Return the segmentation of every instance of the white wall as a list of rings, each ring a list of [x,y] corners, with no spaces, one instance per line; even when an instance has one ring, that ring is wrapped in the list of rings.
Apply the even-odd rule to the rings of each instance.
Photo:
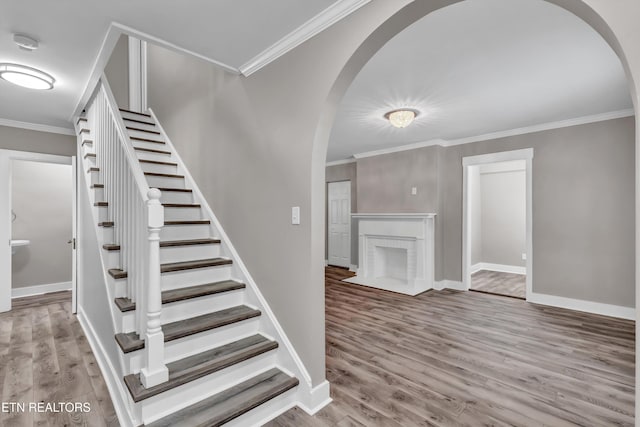
[[[16,219],[12,224],[12,239],[27,239],[32,242],[29,246],[17,248],[16,254],[12,256],[12,288],[18,288],[71,281],[72,265],[72,246],[66,242],[72,238],[72,199],[73,195],[72,176],[72,169],[70,165],[55,164],[29,161],[12,161],[12,208],[16,215]]]

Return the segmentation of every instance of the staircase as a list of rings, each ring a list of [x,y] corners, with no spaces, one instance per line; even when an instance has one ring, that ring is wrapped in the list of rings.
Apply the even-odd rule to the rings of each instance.
[[[126,391],[126,420],[120,419],[122,425],[177,426],[260,425],[295,405],[300,399],[299,392],[308,392],[310,385],[308,375],[256,286],[247,286],[252,280],[153,114],[118,110],[104,75],[92,99],[77,122],[78,140],[97,233],[116,335],[103,346],[117,345],[120,368],[118,388]],[[308,380],[301,385],[300,376]]]

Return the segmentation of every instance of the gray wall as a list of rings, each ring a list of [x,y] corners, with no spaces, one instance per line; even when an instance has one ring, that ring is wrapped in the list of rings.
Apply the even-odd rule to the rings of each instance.
[[[128,108],[129,102],[129,61],[128,36],[123,34],[120,37],[114,49],[104,70],[108,82],[118,106],[122,108]]]
[[[358,212],[427,212],[436,210],[436,279],[462,280],[462,157],[534,147],[533,174],[533,292],[625,306],[633,306],[635,292],[634,273],[634,190],[635,118],[624,118],[444,148],[428,147],[361,159],[357,161]],[[481,261],[498,263],[502,256],[483,245]],[[500,225],[482,231],[482,241],[489,234],[500,233]],[[417,196],[423,195],[412,199],[407,193],[414,182],[419,187]],[[518,256],[511,255],[512,265],[525,265]],[[482,201],[481,205],[506,203],[506,200]]]
[[[522,253],[526,251],[526,173],[524,160],[519,170],[490,170],[480,165],[481,223],[481,252],[479,262],[523,267],[527,264],[522,258]]]
[[[150,102],[175,141],[186,162],[259,285],[309,371],[314,385],[324,378],[324,302],[323,271],[325,208],[324,200],[326,147],[338,102],[355,75],[377,50],[396,34],[431,11],[456,2],[448,0],[421,2],[399,0],[392,2],[371,2],[360,9],[248,77],[225,74],[212,65],[157,51],[150,54]],[[626,53],[631,75],[640,82],[639,28],[627,17],[640,9],[640,5],[588,0],[551,0],[565,6],[596,27],[619,52]],[[439,188],[439,212],[453,212],[451,224],[440,225],[446,231],[457,223],[455,206],[461,203],[461,187],[452,181],[446,188]],[[436,239],[452,257],[441,259],[441,268],[448,277],[460,279],[459,250],[452,244],[446,244],[437,228]],[[301,206],[301,226],[290,226],[291,206]],[[612,33],[598,15],[606,15],[613,28]],[[440,152],[442,162],[456,155]],[[634,104],[640,102],[634,89]],[[283,274],[283,259],[287,267]]]
[[[351,195],[351,210],[352,214],[358,212],[357,207],[357,183],[356,162],[330,166],[326,167],[326,181],[327,185],[331,182],[350,181]],[[358,265],[358,224],[357,220],[352,220],[351,229],[351,265]],[[328,238],[325,231],[325,259],[328,259]],[[328,230],[328,209],[325,215],[326,223],[325,230]],[[325,187],[325,200],[327,199],[328,190]],[[325,201],[325,207],[328,203]]]
[[[57,134],[23,129],[14,127],[0,126],[0,149],[3,149],[51,154],[71,156],[76,155],[76,137],[74,136]]]
[[[12,259],[12,287],[17,288],[71,281],[72,265],[72,250],[67,241],[72,238],[72,199],[73,195],[72,174],[72,167],[68,165],[53,164],[28,161],[12,161],[12,209],[16,215],[16,219],[12,224],[12,239],[27,239],[31,241],[30,245],[18,248]]]

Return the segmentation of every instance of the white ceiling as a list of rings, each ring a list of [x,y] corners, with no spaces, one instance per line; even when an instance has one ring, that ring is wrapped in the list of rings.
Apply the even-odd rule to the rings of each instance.
[[[607,43],[587,24],[569,12],[541,0],[468,0],[440,10],[420,20],[387,43],[366,65],[358,75],[342,101],[331,136],[327,161],[346,159],[355,154],[437,139],[452,140],[633,108],[625,76],[619,60]],[[401,107],[414,107],[422,112],[413,124],[403,129],[394,129],[383,117],[385,112]]]
[[[192,0],[188,2],[169,0],[0,0],[0,62],[15,62],[42,69],[55,77],[57,81],[55,89],[50,91],[34,91],[21,88],[0,80],[0,119],[5,119],[63,127],[72,127],[68,121],[86,86],[104,38],[112,22],[119,23],[231,67],[238,68],[337,1],[335,0]],[[13,32],[27,33],[41,41],[41,48],[32,53],[19,50],[12,40]]]

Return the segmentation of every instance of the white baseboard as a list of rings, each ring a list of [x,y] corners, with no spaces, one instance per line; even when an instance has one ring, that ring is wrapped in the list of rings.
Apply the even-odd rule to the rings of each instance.
[[[325,260],[325,267],[329,265],[329,264],[328,260]]]
[[[349,268],[349,271],[356,273],[358,268],[358,266],[353,264],[351,264]]]
[[[532,293],[527,296],[527,301],[531,303],[556,307],[568,309],[601,315],[631,320],[635,320],[635,309],[631,307],[618,306],[609,304],[588,301],[538,293]]]
[[[120,425],[126,427],[133,427],[138,424],[133,422],[133,418],[129,412],[127,403],[123,400],[123,396],[127,396],[127,392],[124,388],[119,375],[111,362],[106,355],[107,353],[98,338],[93,326],[84,313],[82,307],[78,307],[77,318],[82,328],[93,353],[96,359],[108,389]]]
[[[330,395],[330,383],[326,380],[321,383],[312,389],[310,393],[307,401],[298,403],[298,406],[308,414],[312,416],[326,406],[332,402]]]
[[[466,290],[463,283],[460,281],[446,280],[442,280],[440,281],[436,281],[434,284],[434,289],[437,290],[449,289],[458,290]]]
[[[56,283],[39,285],[26,287],[16,288],[12,288],[11,295],[11,299],[50,293],[55,292],[72,290],[72,282],[59,282],[61,283]]]
[[[476,264],[472,265],[470,269],[472,274],[482,270],[508,273],[526,275],[526,267],[522,266],[516,266],[488,263],[481,262]]]

